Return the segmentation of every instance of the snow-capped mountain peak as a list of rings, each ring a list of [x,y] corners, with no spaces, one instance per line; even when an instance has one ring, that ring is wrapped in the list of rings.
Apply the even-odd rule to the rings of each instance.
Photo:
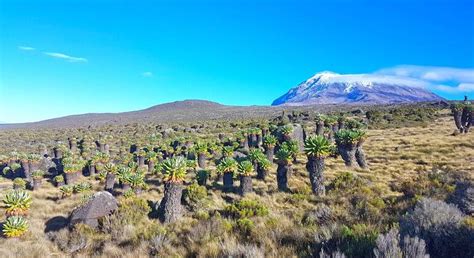
[[[426,90],[426,83],[422,81],[410,78],[389,75],[369,74],[340,74],[328,71],[324,71],[316,74],[288,91],[289,92],[274,101],[271,105],[297,105],[355,103],[359,102],[370,103],[394,103],[441,100],[442,98]]]

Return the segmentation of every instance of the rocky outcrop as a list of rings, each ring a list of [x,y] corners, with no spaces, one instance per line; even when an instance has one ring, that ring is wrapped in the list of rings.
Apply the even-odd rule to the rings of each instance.
[[[108,216],[118,209],[118,203],[114,196],[108,192],[102,191],[94,194],[84,205],[80,206],[73,210],[69,218],[69,223],[71,227],[79,223],[82,223],[94,228],[97,228],[99,225],[99,219]]]

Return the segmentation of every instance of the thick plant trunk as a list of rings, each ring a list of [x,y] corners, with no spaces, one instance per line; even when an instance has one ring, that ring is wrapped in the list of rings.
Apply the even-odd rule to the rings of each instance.
[[[308,161],[306,165],[306,169],[308,170],[312,189],[313,193],[318,196],[324,196],[325,194],[324,177],[324,170],[325,166],[323,157],[319,157],[309,156]]]
[[[107,173],[106,177],[105,188],[106,191],[110,191],[113,190],[115,182],[116,175],[111,173]]]
[[[332,130],[329,130],[326,138],[329,140],[327,141],[334,142],[334,134]]]
[[[257,145],[257,135],[255,134],[250,134],[248,138],[249,138],[249,146],[252,147],[256,147]]]
[[[145,165],[145,157],[141,156],[138,156],[137,160],[138,158],[138,165],[141,166]]]
[[[354,144],[350,144],[348,145],[338,146],[338,149],[339,153],[344,161],[346,166],[349,167],[353,167],[356,163],[356,156],[355,158],[356,151],[356,147]]]
[[[262,134],[257,134],[257,147],[261,147],[263,143],[263,138]]]
[[[39,169],[40,167],[40,162],[34,161],[30,161],[28,164],[29,168],[29,170],[32,174],[32,172]]]
[[[246,150],[249,150],[249,144],[248,137],[244,137],[245,139],[243,144],[243,148]]]
[[[203,153],[198,153],[198,164],[200,168],[205,169],[206,167],[206,155]]]
[[[277,173],[277,181],[278,189],[281,191],[287,191],[288,189],[288,173],[291,169],[291,167],[286,163],[279,164],[281,163],[278,164]]]
[[[88,170],[89,168],[89,174],[90,176],[94,176],[96,173],[96,169],[95,165],[89,165]]]
[[[32,184],[32,190],[34,191],[40,189],[42,183],[42,179],[33,179]]]
[[[155,163],[154,161],[148,161],[148,172],[151,173],[154,171]]]
[[[266,178],[268,174],[268,171],[264,169],[259,165],[258,166],[256,172],[257,170],[257,179],[265,181]]]
[[[77,150],[77,142],[76,142],[72,140],[70,140],[69,143],[69,147],[71,151],[71,152],[75,153]]]
[[[252,181],[252,180],[251,176],[241,176],[240,181],[240,193],[243,197],[244,196],[248,193],[249,193],[253,192]]]
[[[274,156],[274,147],[267,147],[266,150],[266,156],[269,161],[273,164]]]
[[[344,121],[340,120],[339,122],[338,120],[338,129],[341,130],[345,128],[345,126]]]
[[[256,171],[258,171],[258,166],[259,168],[258,161],[257,162],[256,160],[252,162],[253,166],[253,170]]]
[[[170,223],[174,222],[178,220],[182,217],[183,208],[181,203],[182,193],[182,184],[178,183],[171,182],[167,182],[165,185],[165,189],[164,196],[160,204],[159,209],[159,213],[161,221],[165,223]]]
[[[208,179],[208,175],[207,173],[204,175],[200,175],[202,176],[197,177],[197,183],[201,186],[206,186],[207,184]]]
[[[316,125],[316,134],[319,136],[323,136],[324,132],[324,123],[322,122],[318,122]]]
[[[355,157],[358,164],[362,169],[367,169],[368,167],[365,156],[365,154],[362,147],[362,142],[360,143],[358,143],[356,148]]]
[[[223,174],[220,173],[216,175],[214,179],[214,182],[217,183],[223,181]]]
[[[98,148],[99,146],[99,151],[103,153],[105,153],[105,145],[103,143],[99,142],[97,142]]]
[[[29,162],[25,160],[26,161],[20,161],[21,166],[23,174],[23,177],[27,179],[28,181],[31,177],[32,170],[31,172],[30,169]]]
[[[59,148],[55,148],[53,149],[54,155],[54,157],[57,159],[61,159],[62,157],[62,152]]]
[[[454,110],[453,112],[453,116],[455,124],[460,133],[463,133],[464,129],[462,125],[462,121],[461,123],[462,117],[462,112],[458,111],[459,110]]]
[[[472,122],[473,111],[472,111],[465,107],[462,112],[461,119],[461,124],[464,133],[468,133]]]
[[[224,173],[223,178],[223,182],[224,188],[228,191],[232,190],[234,184],[233,173]]]
[[[77,180],[78,178],[79,172],[72,172],[70,173],[64,173],[64,179],[65,183],[69,185],[73,185]]]
[[[338,124],[333,124],[331,127],[331,129],[333,133],[334,136],[337,132],[338,132],[339,128]]]

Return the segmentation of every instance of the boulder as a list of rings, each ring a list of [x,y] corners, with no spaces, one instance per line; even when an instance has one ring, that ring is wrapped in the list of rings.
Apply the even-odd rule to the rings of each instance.
[[[85,204],[74,209],[70,215],[69,220],[70,226],[73,226],[79,223],[82,223],[94,228],[97,228],[99,225],[99,219],[103,217],[108,216],[118,209],[118,203],[115,197],[110,193],[105,191],[101,191],[94,194]]]

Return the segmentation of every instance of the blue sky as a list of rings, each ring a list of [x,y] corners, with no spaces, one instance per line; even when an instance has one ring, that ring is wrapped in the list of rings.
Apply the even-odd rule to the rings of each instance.
[[[268,105],[288,90],[317,72],[328,70],[340,73],[370,73],[381,71],[398,74],[401,68],[404,73],[433,83],[433,91],[447,98],[460,98],[466,93],[474,98],[474,74],[474,1],[433,0],[429,1],[391,0],[385,1],[345,1],[341,0],[311,1],[206,0],[198,1],[121,1],[87,0],[53,1],[0,0],[0,122],[19,122],[34,121],[72,114],[95,112],[120,112],[140,109],[161,103],[185,99],[205,99],[233,105]],[[434,79],[432,69],[438,67],[437,73]]]

